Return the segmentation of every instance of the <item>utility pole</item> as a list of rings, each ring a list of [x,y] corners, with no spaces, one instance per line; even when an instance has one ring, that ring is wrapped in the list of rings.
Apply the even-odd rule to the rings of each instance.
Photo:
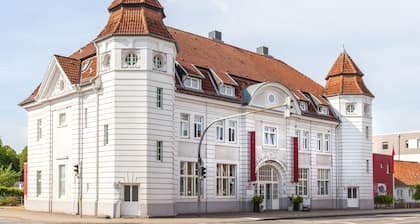
[[[198,156],[197,163],[198,175],[197,198],[197,202],[198,214],[201,215],[201,198],[203,193],[202,190],[202,185],[203,181],[205,178],[207,170],[206,169],[203,165],[203,162],[201,156],[201,149],[202,143],[206,134],[211,127],[218,122],[223,121],[229,119],[240,117],[267,111],[283,107],[285,107],[284,116],[286,118],[290,117],[291,113],[292,105],[292,101],[290,97],[286,97],[286,102],[283,104],[269,107],[260,109],[253,111],[242,113],[232,115],[214,120],[214,121],[210,122],[204,130],[200,138],[199,144],[198,147]]]

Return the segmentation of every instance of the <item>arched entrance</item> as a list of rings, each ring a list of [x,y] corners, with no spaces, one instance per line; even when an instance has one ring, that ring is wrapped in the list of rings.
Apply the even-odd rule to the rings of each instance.
[[[275,167],[271,165],[264,165],[258,169],[257,176],[257,181],[254,185],[255,189],[255,195],[259,195],[264,196],[264,200],[262,204],[265,210],[278,210],[280,205],[279,198],[279,194],[280,178],[279,173]]]

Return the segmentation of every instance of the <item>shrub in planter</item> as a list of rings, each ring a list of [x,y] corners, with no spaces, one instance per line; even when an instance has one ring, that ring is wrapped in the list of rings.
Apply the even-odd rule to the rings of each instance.
[[[263,196],[257,195],[252,198],[252,202],[254,206],[254,212],[260,212],[260,204],[263,202],[264,198]]]
[[[17,197],[11,196],[12,197],[8,197],[0,199],[0,205],[3,206],[17,206],[19,203],[19,201]]]
[[[300,206],[303,202],[303,198],[301,196],[297,196],[297,197],[293,199],[293,207],[294,211],[298,211],[300,210]]]
[[[380,195],[375,197],[374,200],[376,207],[380,208],[384,208],[389,207],[391,206],[394,200],[393,196],[391,195]]]

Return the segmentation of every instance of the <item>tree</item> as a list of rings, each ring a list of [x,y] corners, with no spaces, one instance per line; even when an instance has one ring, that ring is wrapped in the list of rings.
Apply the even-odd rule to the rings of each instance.
[[[11,187],[19,180],[20,174],[20,173],[12,169],[12,165],[10,165],[6,168],[2,167],[0,167],[0,186]]]
[[[0,147],[4,146],[3,145],[3,143],[1,137],[0,138]]]
[[[24,164],[26,161],[27,163],[27,155],[28,147],[26,146],[18,156],[19,162],[20,170],[23,174]]]
[[[412,194],[412,198],[416,201],[420,200],[420,185],[417,185],[413,186],[414,191],[415,191],[413,195]]]
[[[19,160],[15,151],[10,146],[4,145],[0,147],[0,167],[7,167],[10,165],[11,165],[13,170],[18,171],[19,171]]]

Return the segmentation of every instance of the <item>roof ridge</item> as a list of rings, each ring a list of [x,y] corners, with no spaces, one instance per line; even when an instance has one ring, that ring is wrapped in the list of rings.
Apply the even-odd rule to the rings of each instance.
[[[255,56],[266,59],[266,60],[270,60],[281,63],[289,67],[298,73],[302,76],[319,86],[319,88],[323,90],[325,88],[324,87],[314,80],[298,70],[292,66],[277,58],[272,57],[268,57],[257,53],[253,51],[235,46],[231,44],[210,39],[204,36],[187,31],[182,30],[171,26],[167,26],[167,28],[172,29],[192,35],[200,38],[205,39],[212,42],[216,44],[224,45],[230,47],[243,51],[247,52]]]

